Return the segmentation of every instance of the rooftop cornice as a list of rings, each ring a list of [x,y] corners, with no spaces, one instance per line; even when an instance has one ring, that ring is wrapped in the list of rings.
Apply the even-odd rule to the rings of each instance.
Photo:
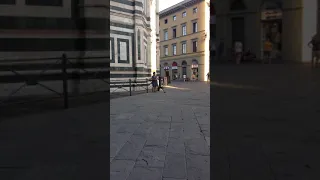
[[[177,4],[163,10],[159,13],[159,17],[161,18],[167,16],[171,14],[173,14],[184,9],[199,3],[205,0],[185,0]]]

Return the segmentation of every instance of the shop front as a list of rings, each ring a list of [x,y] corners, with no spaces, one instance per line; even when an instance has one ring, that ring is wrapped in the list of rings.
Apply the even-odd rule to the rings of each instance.
[[[175,80],[179,78],[178,75],[178,66],[176,62],[173,62],[172,65],[171,70],[172,68],[172,80]]]
[[[192,63],[191,67],[192,73],[192,74],[195,78],[197,81],[199,78],[199,68],[198,61],[197,60],[193,60]]]
[[[164,63],[164,71],[165,73],[164,78],[165,76],[168,82],[169,84],[170,82],[170,71],[169,73],[170,68],[168,64],[169,63]]]
[[[261,58],[265,57],[264,56],[264,44],[268,41],[272,43],[272,50],[270,55],[272,59],[279,60],[283,59],[282,58],[282,43],[281,39],[282,31],[282,11],[281,4],[279,3],[275,3],[268,1],[267,1],[262,5],[261,10],[261,32],[262,30],[261,45],[262,48],[261,53]]]
[[[182,69],[182,76],[183,78],[187,78],[187,62],[185,61],[183,61],[181,65]]]

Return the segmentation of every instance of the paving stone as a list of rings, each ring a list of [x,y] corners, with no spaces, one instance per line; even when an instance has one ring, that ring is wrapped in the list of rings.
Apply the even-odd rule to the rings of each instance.
[[[171,122],[171,116],[165,116],[161,115],[160,117],[159,115],[157,122]]]
[[[133,135],[128,142],[126,142],[124,146],[123,146],[119,152],[115,157],[115,159],[121,160],[119,159],[126,160],[133,160],[135,161],[139,155],[146,141],[146,139],[140,136]]]
[[[205,139],[209,148],[211,147],[210,144],[210,137],[205,137]]]
[[[201,129],[201,133],[202,132],[204,136],[209,137],[210,137],[210,125],[200,125]]]
[[[187,155],[187,177],[188,180],[210,180],[210,156],[196,155]]]
[[[199,127],[196,121],[195,120],[191,123],[185,123],[184,126],[184,139],[189,139],[200,138],[204,135],[201,132]]]
[[[133,133],[139,126],[139,124],[122,124],[122,125],[118,127],[116,133]]]
[[[135,167],[129,176],[127,180],[162,180],[162,175],[161,177],[162,169],[158,168],[140,167]]]
[[[202,155],[206,156],[210,155],[210,151],[208,146],[207,143],[203,137],[201,138],[199,138],[186,140],[185,144],[186,148],[186,153],[189,154]]]
[[[184,154],[182,154],[168,153],[166,157],[165,167],[163,170],[163,177],[166,178],[186,178],[186,159]]]
[[[129,175],[134,167],[135,161],[127,160],[114,160],[110,165],[110,179],[113,180],[126,180]]]
[[[174,138],[169,138],[167,149],[167,152],[170,153],[176,154],[180,154],[184,155],[185,153],[185,148],[184,141],[182,139]]]
[[[152,129],[152,128],[154,125],[154,123],[153,122],[149,123],[151,122],[146,122],[144,123],[140,126],[139,126],[134,133],[134,135],[145,135],[145,136],[151,133]]]
[[[163,147],[167,145],[168,139],[167,137],[156,137],[150,136],[150,138],[149,136],[145,145],[148,146],[157,146],[161,147],[161,146]]]
[[[112,135],[111,133],[110,142],[110,157],[115,157],[116,155],[124,145],[130,138],[131,134],[127,134],[119,133],[121,134],[114,133]]]
[[[197,121],[200,125],[206,125],[210,126],[210,115],[205,115],[207,116],[198,116],[196,117]]]
[[[150,167],[154,167],[163,168],[165,163],[166,149],[165,147],[151,146],[145,146],[142,150],[136,162],[136,166]]]

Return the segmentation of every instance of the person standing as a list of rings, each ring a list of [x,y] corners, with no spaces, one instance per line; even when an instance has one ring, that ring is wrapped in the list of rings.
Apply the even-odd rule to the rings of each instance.
[[[191,79],[191,80],[193,83],[196,79],[195,73],[193,73]]]
[[[208,72],[207,75],[207,81],[210,81],[210,72]]]
[[[238,41],[236,42],[235,43],[235,53],[236,63],[239,64],[240,64],[242,58],[243,46],[242,42]]]
[[[266,62],[264,61],[267,60],[270,65],[271,63],[271,53],[273,48],[273,44],[271,43],[270,38],[267,38],[265,42],[264,43],[264,57],[262,63]]]
[[[317,34],[313,36],[311,40],[308,44],[309,47],[312,48],[312,57],[311,64],[312,62],[312,67],[317,67],[318,63],[318,62],[320,59],[320,40]]]
[[[156,92],[156,89],[158,85],[157,79],[157,75],[156,77],[155,72],[153,72],[153,74],[151,78],[152,84],[152,92]]]

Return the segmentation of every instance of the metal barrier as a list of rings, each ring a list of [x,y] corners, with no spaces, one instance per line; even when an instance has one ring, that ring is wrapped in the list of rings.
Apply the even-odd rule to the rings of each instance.
[[[133,79],[135,80],[129,79],[129,81],[122,81],[110,82],[110,89],[115,89],[112,91],[110,91],[110,93],[114,93],[120,90],[122,90],[126,92],[129,92],[129,96],[132,96],[132,94],[134,91],[144,90],[148,93],[149,87],[151,85],[149,81],[150,81],[149,79],[143,80],[139,80]]]
[[[0,82],[0,86],[4,83],[10,84],[17,83],[21,83],[23,84],[10,92],[4,99],[0,100],[0,106],[7,105],[11,100],[14,103],[27,103],[35,101],[40,101],[46,99],[63,98],[63,106],[65,109],[69,108],[69,104],[70,98],[75,97],[75,95],[70,95],[68,85],[70,80],[98,80],[106,85],[104,91],[95,91],[81,94],[78,96],[81,96],[98,92],[109,92],[110,94],[127,95],[132,96],[134,92],[140,91],[148,93],[150,84],[149,79],[141,80],[137,79],[125,81],[117,81],[111,82],[110,80],[109,61],[78,64],[80,63],[71,61],[76,60],[80,58],[68,58],[65,53],[59,58],[33,59],[24,59],[5,61],[4,60],[0,61]],[[45,97],[38,99],[32,96],[28,97],[20,97],[23,101],[18,102],[14,100],[14,96],[23,89],[30,86],[39,86],[44,89],[53,93],[56,97]],[[49,81],[62,82],[62,92],[48,86],[42,82]],[[89,59],[87,60],[97,59],[108,60],[108,57],[86,57],[81,60]],[[56,72],[49,74],[45,74],[49,70]],[[71,72],[73,73],[67,72],[74,69],[77,73]],[[14,74],[12,75],[5,74],[9,72]],[[96,68],[104,68],[104,70],[99,70]],[[95,70],[93,71],[88,70],[90,68]],[[42,71],[39,73],[34,73],[37,71]],[[20,70],[24,73],[19,73]],[[49,61],[52,63],[45,63]]]

